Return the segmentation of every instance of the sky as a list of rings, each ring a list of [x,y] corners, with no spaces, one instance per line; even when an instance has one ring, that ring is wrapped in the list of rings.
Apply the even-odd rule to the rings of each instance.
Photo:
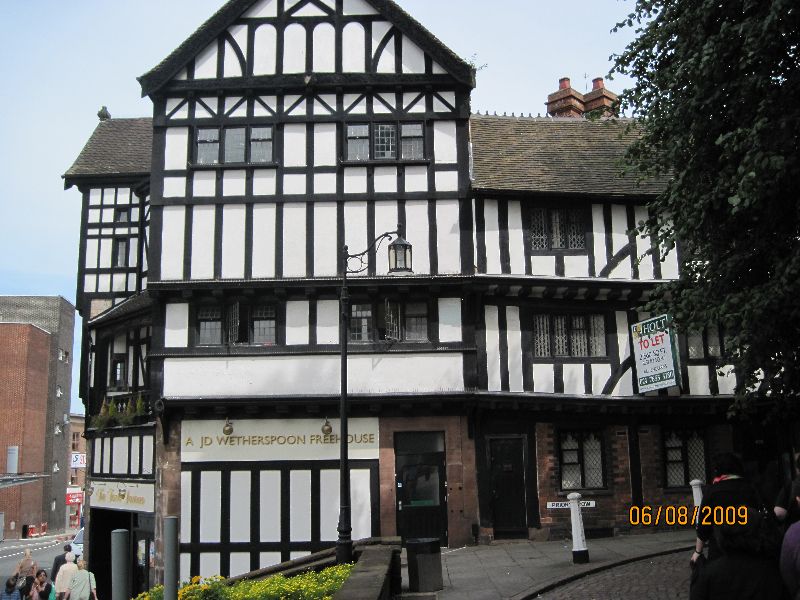
[[[0,194],[0,294],[61,295],[74,304],[80,219],[80,195],[75,187],[65,192],[61,175],[68,169],[97,125],[97,110],[105,104],[113,117],[151,116],[152,106],[135,79],[160,62],[223,4],[225,0],[35,0],[3,0],[0,4],[0,22],[7,24],[0,40],[2,84],[0,88],[0,169],[4,182]],[[621,52],[634,35],[630,30],[612,34],[610,30],[634,8],[631,0],[576,0],[564,11],[540,0],[397,0],[401,6],[461,57],[478,66],[477,86],[472,95],[472,111],[542,115],[547,94],[557,90],[559,78],[567,76],[578,91],[588,91],[592,78],[606,75],[611,67],[610,55]],[[77,372],[73,373],[72,410],[84,411],[77,396]],[[621,92],[631,81],[619,78],[605,84],[614,92]],[[74,355],[78,357],[80,322],[77,318]]]

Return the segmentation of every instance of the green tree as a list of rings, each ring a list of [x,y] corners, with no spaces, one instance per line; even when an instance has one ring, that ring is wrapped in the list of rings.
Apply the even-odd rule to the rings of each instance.
[[[754,395],[775,400],[796,399],[800,390],[800,116],[800,5],[796,0],[638,0],[629,17],[615,28],[635,28],[636,37],[615,60],[612,72],[631,76],[636,83],[620,96],[622,110],[634,117],[641,136],[630,148],[626,163],[644,177],[666,177],[666,190],[649,204],[651,219],[639,224],[639,231],[659,241],[663,249],[677,248],[682,266],[680,280],[660,287],[647,308],[669,311],[684,330],[719,324],[725,329],[730,360],[740,377],[735,408],[751,406]]]

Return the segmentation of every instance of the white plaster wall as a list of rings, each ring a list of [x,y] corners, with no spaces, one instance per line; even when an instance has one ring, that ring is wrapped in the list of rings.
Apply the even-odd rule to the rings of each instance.
[[[376,193],[397,193],[397,188],[398,176],[396,167],[376,167],[374,171],[374,184]]]
[[[189,133],[187,127],[171,127],[166,130],[164,167],[168,170],[185,170],[187,167],[187,158]]]
[[[407,36],[403,36],[402,43],[402,67],[403,73],[421,74],[425,74],[425,56],[423,51],[413,42]]]
[[[533,372],[533,380],[534,392],[553,393],[554,391],[554,365],[552,364],[534,363],[532,368]]]
[[[163,197],[165,198],[186,197],[186,177],[164,177]]]
[[[195,61],[194,75],[195,79],[204,79],[215,78],[217,74],[217,41],[214,40],[196,56]]]
[[[500,371],[501,369],[499,347],[499,333],[498,306],[487,305],[485,308],[485,330],[487,361],[488,391],[501,391],[501,380]]]
[[[192,228],[191,279],[212,279],[214,275],[215,221],[215,205],[197,205],[193,207]]]
[[[311,539],[311,471],[292,470],[290,473],[290,527],[290,539],[293,541],[307,541]]]
[[[119,436],[113,438],[113,457],[112,472],[116,474],[122,474],[127,472],[128,464],[128,437]]]
[[[585,394],[584,375],[584,368],[583,364],[571,364],[567,363],[563,365],[563,373],[564,393],[571,394],[581,395]]]
[[[194,197],[213,197],[216,193],[216,172],[212,171],[196,171],[193,175],[193,188],[192,192]]]
[[[229,498],[230,506],[230,542],[250,542],[250,489],[251,477],[249,471],[233,471],[230,475],[230,494]],[[248,556],[246,571],[249,571],[249,553]],[[231,570],[231,574],[238,571]]]
[[[316,123],[314,126],[314,166],[336,166],[336,125],[333,123]]]
[[[245,194],[246,172],[243,170],[225,170],[223,176],[223,196],[244,196]]]
[[[592,364],[591,368],[592,376],[592,393],[596,395],[601,394],[604,387],[611,376],[611,368],[610,364]]]
[[[141,436],[131,436],[131,448],[130,452],[131,458],[131,474],[141,474],[141,466],[139,458],[140,454]]]
[[[736,380],[732,365],[727,365],[718,369],[717,377],[718,389],[720,395],[731,395],[735,392]],[[722,372],[722,375],[718,374]]]
[[[398,210],[396,201],[375,201],[375,232],[377,236],[382,233],[396,230],[398,223]],[[376,255],[376,274],[380,275],[388,273],[388,245],[384,243],[379,251]]]
[[[224,279],[244,279],[245,232],[246,210],[244,205],[236,204],[229,204],[223,206],[222,249],[221,274]]]
[[[522,221],[521,204],[519,201],[508,201],[508,224],[510,263],[511,274],[525,274],[525,245],[524,230]]]
[[[91,269],[97,268],[98,264],[98,256],[99,246],[98,239],[94,238],[86,239],[85,267]],[[109,261],[110,263],[110,256]]]
[[[584,255],[565,255],[564,257],[565,277],[576,277],[585,278],[589,276],[588,256]]]
[[[286,301],[286,344],[290,345],[309,344],[309,301],[304,300],[300,301]]]
[[[306,32],[304,27],[298,24],[292,24],[285,28],[284,34],[283,73],[304,73],[306,70]]]
[[[531,258],[531,274],[535,276],[555,276],[556,271],[555,268],[555,256],[532,255]]]
[[[274,542],[281,541],[281,474],[277,471],[262,471],[260,474],[260,499],[261,503],[260,520],[260,529],[259,533],[261,541]]]
[[[275,205],[269,204],[255,204],[253,210],[253,242],[252,273],[254,278],[273,278],[275,271],[275,233],[276,229],[275,216]]]
[[[406,204],[406,226],[405,230],[406,238],[412,245],[413,270],[415,274],[430,274],[430,260],[428,218],[428,200],[408,200]]]
[[[349,23],[343,28],[342,54],[343,72],[364,72],[365,66],[365,32],[363,26],[358,23]]]
[[[242,68],[237,55],[233,47],[230,42],[226,40],[224,44],[223,67],[223,77],[227,78],[232,77],[243,77]],[[243,55],[246,57],[246,50]]]
[[[185,210],[183,206],[163,206],[161,250],[161,280],[181,280],[183,276],[183,265],[185,222]]]
[[[485,237],[486,257],[486,274],[497,274],[502,273],[500,257],[500,244],[498,212],[498,201],[490,199],[486,199],[484,203]]]
[[[434,146],[435,162],[439,164],[446,163],[457,163],[458,154],[457,150],[456,131],[456,125],[455,121],[448,121],[440,120],[434,122]]]
[[[180,475],[181,479],[180,484],[180,503],[181,507],[180,522],[180,538],[185,541],[191,539],[192,506],[191,497],[191,481],[192,473],[184,470]]]
[[[636,237],[637,259],[639,259],[638,268],[640,279],[650,280],[654,279],[653,256],[644,254],[650,249],[650,237],[644,238],[638,234]],[[641,221],[646,221],[648,217],[648,211],[646,206],[636,206],[634,209],[634,214],[636,225]]]
[[[314,72],[335,72],[335,31],[333,26],[328,24],[320,24],[315,27],[313,31],[313,68]]]
[[[367,235],[367,202],[348,202],[344,204],[345,243],[348,247],[349,254],[361,252],[366,249],[368,244]],[[353,268],[359,267],[357,261],[351,261],[348,267]],[[359,275],[366,275],[369,274],[365,272]]]
[[[686,368],[688,369],[689,383],[689,391],[691,395],[710,395],[709,368],[705,365],[690,365]]]
[[[439,324],[439,340],[442,342],[462,342],[461,298],[438,298]]]
[[[306,273],[306,203],[287,203],[284,205],[283,222],[283,277],[305,277]]]
[[[337,272],[337,213],[336,202],[320,202],[314,204],[314,275],[318,277],[323,276],[335,276]]]
[[[187,347],[188,343],[189,307],[188,303],[167,303],[165,313],[165,347]]]
[[[622,205],[612,205],[611,209],[612,221],[612,255],[615,255],[628,244],[629,240],[627,234],[627,216],[626,207]],[[630,279],[632,275],[630,258],[626,257],[615,267],[609,275],[610,278],[623,279]]]
[[[522,352],[521,329],[519,307],[513,306],[506,306],[507,333],[508,364],[509,376],[509,390],[512,392],[521,392],[524,390],[523,383],[523,371]]]
[[[219,542],[221,529],[221,471],[203,471],[200,475],[200,493],[201,497],[199,518],[200,526],[199,542]]]
[[[254,66],[253,70],[255,75],[270,75],[275,73],[276,69],[276,49],[277,33],[275,27],[269,24],[264,24],[257,27],[254,40]],[[277,5],[277,1],[273,1],[272,6]]]
[[[438,253],[438,273],[456,274],[461,272],[459,208],[458,200],[437,200],[436,205],[437,239]]]
[[[293,123],[284,125],[284,165],[288,167],[297,167],[306,166],[306,134],[307,126],[303,123]]]
[[[606,265],[606,254],[605,231],[603,212],[603,206],[598,204],[592,204],[592,219],[593,247],[595,262],[595,271],[598,275]]]
[[[339,340],[339,304],[338,300],[319,300],[317,303],[317,327],[316,331],[317,339],[317,344],[338,344]]]

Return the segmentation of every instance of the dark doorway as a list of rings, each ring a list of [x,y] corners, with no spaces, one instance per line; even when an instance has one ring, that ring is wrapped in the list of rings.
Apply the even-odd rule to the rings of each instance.
[[[442,546],[447,546],[447,508],[444,434],[440,432],[395,433],[397,517],[397,529],[404,542],[410,538],[439,538]]]
[[[519,437],[488,438],[492,499],[493,526],[495,538],[512,538],[527,537],[525,474],[525,448],[524,439]]]
[[[88,568],[95,574],[97,587],[97,598],[111,598],[111,532],[116,529],[124,529],[131,530],[133,513],[128,512],[93,508],[90,512],[88,538],[88,550],[85,542],[84,549],[89,561]]]
[[[134,567],[132,572],[133,580],[132,595],[135,596],[150,589],[154,585],[153,576],[155,548],[154,541],[154,519],[153,515],[138,514],[136,520],[136,527],[133,532],[133,551]]]

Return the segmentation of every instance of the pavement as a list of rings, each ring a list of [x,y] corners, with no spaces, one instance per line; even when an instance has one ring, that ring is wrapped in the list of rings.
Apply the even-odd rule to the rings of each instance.
[[[681,590],[688,590],[688,561],[695,538],[694,529],[686,528],[681,530],[653,533],[649,532],[587,540],[590,562],[582,565],[573,564],[571,541],[536,542],[532,541],[497,541],[492,544],[442,550],[442,566],[444,589],[435,594],[415,594],[404,592],[402,597],[411,600],[525,600],[537,598],[555,600],[563,597],[577,600],[644,599],[664,600],[685,598]],[[408,590],[406,556],[403,550],[403,589]],[[664,570],[654,569],[650,562],[664,556]],[[654,572],[656,580],[645,582],[640,573]],[[570,585],[578,586],[572,595],[561,594]],[[640,586],[648,595],[642,595],[630,586]],[[620,575],[622,568],[632,572]]]

